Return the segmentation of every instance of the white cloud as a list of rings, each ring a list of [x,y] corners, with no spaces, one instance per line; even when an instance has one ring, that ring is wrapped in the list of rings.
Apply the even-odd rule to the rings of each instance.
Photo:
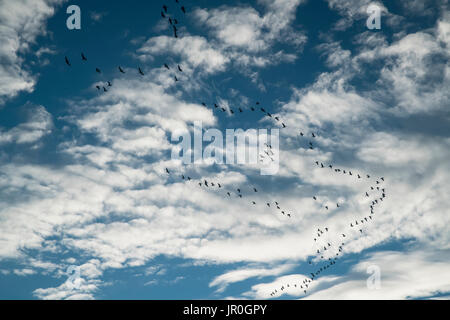
[[[54,14],[54,6],[57,1],[53,0],[18,0],[16,1],[4,1],[0,2],[0,42],[2,45],[0,48],[0,104],[4,103],[5,99],[16,96],[19,92],[24,91],[30,92],[33,90],[36,80],[24,64],[24,60],[23,55],[28,52],[38,36],[46,33],[45,25],[45,21]]]
[[[24,144],[31,144],[36,142],[45,136],[50,134],[53,127],[53,123],[51,114],[47,112],[43,106],[32,106],[30,110],[27,110],[29,117],[28,121],[8,130],[2,130],[0,127],[0,145],[9,143]]]
[[[235,270],[227,272],[213,279],[209,285],[211,287],[219,287],[216,292],[223,292],[227,287],[230,284],[246,280],[247,279],[256,277],[275,276],[288,271],[294,267],[294,266],[290,264],[285,265],[273,268],[248,268]]]
[[[383,300],[400,299],[408,299],[427,298],[442,293],[448,293],[450,290],[450,274],[444,270],[449,270],[448,256],[448,252],[429,252],[424,248],[425,251],[417,252],[379,252],[374,254],[360,262],[352,268],[353,272],[346,276],[340,277],[334,281],[327,284],[319,291],[313,293],[306,298],[310,299],[379,299]],[[367,274],[367,268],[372,265],[380,267],[380,289],[369,289],[366,282],[370,274]]]

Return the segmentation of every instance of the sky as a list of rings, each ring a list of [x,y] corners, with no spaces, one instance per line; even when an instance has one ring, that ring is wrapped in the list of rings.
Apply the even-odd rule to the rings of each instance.
[[[114,1],[0,0],[0,299],[448,299],[450,295],[450,51],[450,14],[448,0],[375,1],[357,0],[292,0],[218,1],[214,0]],[[177,143],[171,137],[180,131],[192,132],[195,121],[206,129],[279,129],[278,171],[272,175],[261,175],[258,165],[201,163],[187,164],[171,158]],[[81,15],[81,29],[67,28],[68,6],[78,5]],[[381,29],[367,28],[370,3],[380,8]],[[178,19],[176,39],[167,18]],[[306,294],[301,286],[311,275]],[[291,217],[274,208],[277,202]],[[204,180],[217,183],[215,187],[203,185]],[[168,7],[165,19],[161,15],[164,4]],[[181,175],[192,177],[192,181],[181,180]]]

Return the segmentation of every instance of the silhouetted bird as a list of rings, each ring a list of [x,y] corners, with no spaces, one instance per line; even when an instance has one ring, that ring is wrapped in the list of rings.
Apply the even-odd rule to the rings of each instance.
[[[139,67],[138,66],[138,70],[141,75],[144,76],[144,74],[141,68]]]
[[[119,66],[118,68],[121,73],[125,73],[125,71]]]
[[[101,70],[98,68],[96,68],[96,72],[99,73],[101,73]]]
[[[168,11],[168,9],[166,5],[163,5],[164,12],[167,13]]]
[[[83,61],[87,61],[87,59],[83,53],[81,53],[81,56]]]
[[[68,58],[67,57],[66,55],[65,57],[65,61],[68,66],[71,66],[71,64]]]
[[[186,11],[184,6],[183,5],[181,8],[181,10],[185,15]]]
[[[181,72],[183,72],[183,71],[180,66],[179,64],[178,66],[178,70]]]
[[[170,70],[169,66],[165,63],[164,62],[164,67],[169,70]]]

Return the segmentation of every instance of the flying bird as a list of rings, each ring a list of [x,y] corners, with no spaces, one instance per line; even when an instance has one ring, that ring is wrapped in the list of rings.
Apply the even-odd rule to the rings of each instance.
[[[179,64],[178,66],[178,70],[181,72],[183,72],[183,71],[180,66]]]
[[[87,59],[83,53],[81,53],[81,56],[83,61],[87,61]]]
[[[101,72],[102,71],[98,68],[96,68],[96,72],[100,74]]]
[[[124,74],[126,72],[119,66],[118,68],[120,72]]]
[[[67,57],[66,55],[65,57],[65,61],[68,66],[71,66],[71,64],[68,58]]]
[[[141,75],[144,76],[144,74],[141,68],[139,67],[138,66],[138,70]]]
[[[186,11],[184,6],[183,5],[181,8],[181,10],[185,15]]]

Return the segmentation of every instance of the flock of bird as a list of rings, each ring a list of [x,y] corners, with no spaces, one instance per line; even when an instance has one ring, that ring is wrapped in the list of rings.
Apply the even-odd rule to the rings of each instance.
[[[348,223],[350,230],[345,233],[340,233],[334,236],[334,240],[330,240],[331,232],[329,227],[319,228],[314,232],[313,243],[314,253],[308,261],[311,268],[310,276],[298,282],[285,284],[271,292],[270,296],[275,297],[289,288],[301,288],[306,295],[313,281],[329,268],[335,265],[345,246],[345,239],[352,230],[356,230],[362,236],[364,232],[363,226],[374,220],[375,209],[386,197],[386,190],[382,185],[385,179],[381,177],[365,192],[364,197],[371,198],[370,213],[361,218],[356,218]],[[223,183],[211,181],[201,178],[194,179],[185,174],[173,173],[165,167],[165,173],[174,178],[190,183],[196,183],[199,187],[210,191],[221,192],[227,198],[233,201],[237,199],[248,199],[253,206],[259,205],[276,210],[278,214],[291,218],[295,214],[290,210],[283,208],[278,201],[265,201],[258,203],[252,196],[256,195],[259,191],[253,186],[227,188]],[[322,162],[314,161],[317,167],[330,170],[335,173],[352,176],[359,180],[364,179],[371,180],[371,176],[367,174],[354,173],[348,169],[338,168],[330,164],[325,166]],[[170,14],[168,6],[164,4],[161,13],[161,17],[167,20],[173,32],[174,38],[178,38],[178,29],[179,21],[174,14]],[[264,108],[260,106],[260,102],[256,102],[254,106],[250,106],[250,112],[255,113],[260,112],[266,117],[273,120],[283,128],[287,127],[280,117],[269,112]],[[212,110],[235,115],[243,114],[245,110],[241,107],[234,109],[230,107],[225,108],[216,103],[212,103]],[[259,156],[259,162],[273,161],[274,152],[271,145],[265,143],[265,148]],[[319,195],[313,195],[312,200],[319,203],[324,209],[329,210],[335,205],[327,202],[321,202]],[[102,84],[94,85],[98,91],[108,92],[112,85],[111,81],[106,81]],[[317,147],[312,141],[317,138],[317,133],[311,133],[311,138],[305,148],[313,150]],[[180,4],[179,0],[175,0],[181,12],[186,15],[186,8]],[[182,67],[179,63],[174,69],[180,73],[184,72]],[[136,72],[141,76],[146,75],[139,65]],[[127,73],[122,66],[117,66],[121,75]],[[88,60],[85,54],[81,52],[81,60],[86,63]],[[65,62],[69,68],[73,65],[66,55]],[[173,69],[165,62],[163,66],[167,71]],[[95,67],[95,73],[103,74],[99,67]],[[342,203],[336,202],[336,209],[341,208]],[[173,78],[175,82],[180,81],[175,73]],[[306,138],[306,134],[300,131],[299,136]],[[204,107],[208,107],[205,102],[200,102]]]
[[[171,172],[168,168],[165,168],[165,173],[175,179],[181,179],[178,181],[183,181],[188,182],[195,183],[201,188],[205,188],[210,191],[222,192],[223,196],[231,201],[235,201],[235,199],[245,199],[250,198],[249,203],[254,206],[258,206],[259,205],[276,210],[280,214],[285,216],[291,218],[293,214],[286,209],[282,208],[281,204],[277,201],[272,200],[272,201],[257,202],[255,199],[251,199],[251,195],[254,195],[258,193],[258,189],[252,186],[240,187],[227,188],[223,183],[219,182],[215,182],[201,178],[194,179],[189,176],[185,174],[175,174]]]
[[[330,227],[318,228],[315,232],[313,238],[313,244],[314,252],[308,262],[311,267],[310,276],[298,282],[285,284],[269,293],[271,297],[276,297],[288,290],[288,288],[300,288],[306,296],[311,284],[315,280],[324,272],[335,265],[340,255],[342,255],[346,244],[345,239],[349,238],[349,234],[355,233],[361,237],[364,232],[364,227],[375,220],[375,207],[381,203],[386,197],[386,189],[383,185],[386,178],[382,177],[374,181],[374,184],[362,196],[370,199],[369,211],[371,212],[361,217],[356,218],[348,223],[348,230],[344,233],[340,232],[339,234],[331,235]],[[352,171],[336,168],[335,167],[334,172],[355,176],[358,180],[364,177],[360,174],[353,175]],[[333,165],[326,166],[317,161],[314,163],[322,168],[329,168],[333,171]],[[371,175],[365,175],[366,179],[371,179]],[[315,201],[318,199],[313,197]]]
[[[178,38],[178,29],[177,27],[178,23],[178,19],[169,15],[168,6],[164,4],[162,8],[163,9],[161,12],[161,16],[163,19],[167,19],[169,23],[172,28],[174,37],[177,38]],[[184,6],[181,6],[180,9],[183,14],[186,14],[186,10]],[[179,1],[180,0],[175,0],[176,3],[180,4]]]

